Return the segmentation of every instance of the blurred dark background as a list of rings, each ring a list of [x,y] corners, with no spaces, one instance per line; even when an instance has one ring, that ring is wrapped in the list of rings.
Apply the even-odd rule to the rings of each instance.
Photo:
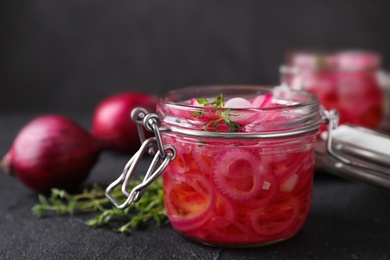
[[[291,49],[314,48],[368,49],[378,51],[383,57],[383,68],[390,68],[390,5],[388,0],[274,0],[270,1],[250,0],[243,1],[221,0],[114,0],[90,0],[19,0],[13,1],[2,1],[0,5],[0,113],[31,111],[50,112],[72,112],[90,114],[100,100],[114,93],[129,90],[140,90],[156,94],[160,94],[170,89],[199,84],[231,84],[236,83],[274,85],[279,82],[278,67],[282,62],[284,53]]]

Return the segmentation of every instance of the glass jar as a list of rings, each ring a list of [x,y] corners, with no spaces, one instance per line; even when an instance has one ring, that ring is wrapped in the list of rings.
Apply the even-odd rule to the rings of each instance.
[[[302,89],[310,92],[316,95],[325,109],[337,109],[340,114],[340,124],[348,123],[369,128],[377,128],[381,122],[383,111],[383,99],[381,87],[378,78],[378,74],[381,64],[380,56],[376,52],[362,51],[347,51],[331,52],[309,51],[292,51],[286,55],[282,73],[282,81],[294,89]]]
[[[302,228],[309,211],[312,191],[315,143],[321,121],[319,102],[315,96],[307,92],[280,87],[272,88],[253,86],[209,86],[187,88],[170,92],[159,99],[157,110],[161,123],[160,127],[162,143],[171,145],[175,151],[175,158],[171,160],[162,174],[164,191],[164,203],[170,222],[175,230],[186,237],[205,244],[232,247],[247,247],[267,245],[286,240],[292,237]],[[242,97],[253,106],[239,105],[234,108],[226,108],[216,105],[228,101],[236,97]]]
[[[306,91],[294,90],[286,86],[270,88],[257,86],[207,86],[188,88],[172,91],[161,97],[158,102],[157,113],[149,113],[143,108],[135,108],[131,114],[132,120],[137,124],[142,144],[140,148],[126,164],[120,176],[106,188],[106,197],[119,209],[124,209],[140,199],[145,189],[162,174],[165,210],[173,228],[183,236],[204,244],[229,247],[253,247],[273,244],[293,237],[302,227],[308,215],[312,195],[315,151],[324,159],[324,168],[340,176],[384,188],[390,189],[389,164],[386,155],[390,152],[385,144],[390,141],[387,136],[360,127],[338,126],[339,116],[337,110],[321,110],[316,96]],[[141,182],[129,191],[129,183],[146,151],[154,156]],[[326,122],[328,133],[323,151],[316,146],[317,135],[321,124]],[[119,184],[126,199],[113,197],[114,190]],[[154,136],[145,140],[143,129],[154,132]],[[358,142],[363,135],[365,142]]]

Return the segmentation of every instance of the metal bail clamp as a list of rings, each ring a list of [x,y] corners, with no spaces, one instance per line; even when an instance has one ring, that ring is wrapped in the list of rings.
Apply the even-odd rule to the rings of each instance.
[[[346,147],[339,143],[334,141],[333,133],[338,126],[339,115],[337,110],[333,110],[327,111],[323,108],[322,112],[323,118],[328,125],[327,134],[325,145],[326,154],[333,159],[328,161],[324,165],[337,175],[350,179],[383,188],[390,189],[390,176],[389,167],[381,165],[381,163],[376,160],[372,160],[372,158],[367,157],[367,152],[354,148],[350,149],[349,153],[342,152]]]
[[[160,132],[159,125],[160,121],[158,115],[153,113],[148,113],[144,108],[135,108],[131,114],[131,119],[136,123],[141,143],[141,147],[139,149],[126,164],[120,176],[106,188],[105,195],[117,209],[124,209],[131,205],[131,203],[139,201],[142,196],[145,189],[155,180],[156,180],[168,165],[170,161],[174,159],[176,155],[176,152],[173,146],[169,145],[163,145]],[[154,156],[150,165],[141,183],[136,186],[129,192],[128,189],[129,183],[131,179],[135,174],[137,167],[142,159],[146,152]],[[112,195],[112,192],[117,185],[122,185],[121,190],[127,199],[122,204],[115,199]],[[155,136],[146,139],[143,131],[143,127],[147,130],[153,132]]]

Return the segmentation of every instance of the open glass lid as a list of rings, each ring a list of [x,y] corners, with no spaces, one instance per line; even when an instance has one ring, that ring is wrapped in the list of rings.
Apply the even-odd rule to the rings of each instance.
[[[328,131],[325,136],[323,141],[318,141],[317,146],[317,152],[316,167],[322,170],[324,170],[345,178],[387,189],[390,189],[390,135],[380,132],[361,127],[350,125],[341,125],[336,128],[337,120],[333,120],[331,115],[329,121]]]

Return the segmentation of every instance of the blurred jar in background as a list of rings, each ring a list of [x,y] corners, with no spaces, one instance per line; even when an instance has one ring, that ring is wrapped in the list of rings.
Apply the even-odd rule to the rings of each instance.
[[[383,100],[382,89],[380,85],[378,77],[381,64],[381,58],[377,53],[368,51],[344,51],[330,52],[308,51],[293,51],[286,54],[284,64],[281,68],[281,81],[294,89],[303,89],[314,94],[318,97],[321,104],[328,110],[333,108],[338,110],[340,114],[340,124],[348,123],[369,128],[377,128],[381,122],[383,114]]]

